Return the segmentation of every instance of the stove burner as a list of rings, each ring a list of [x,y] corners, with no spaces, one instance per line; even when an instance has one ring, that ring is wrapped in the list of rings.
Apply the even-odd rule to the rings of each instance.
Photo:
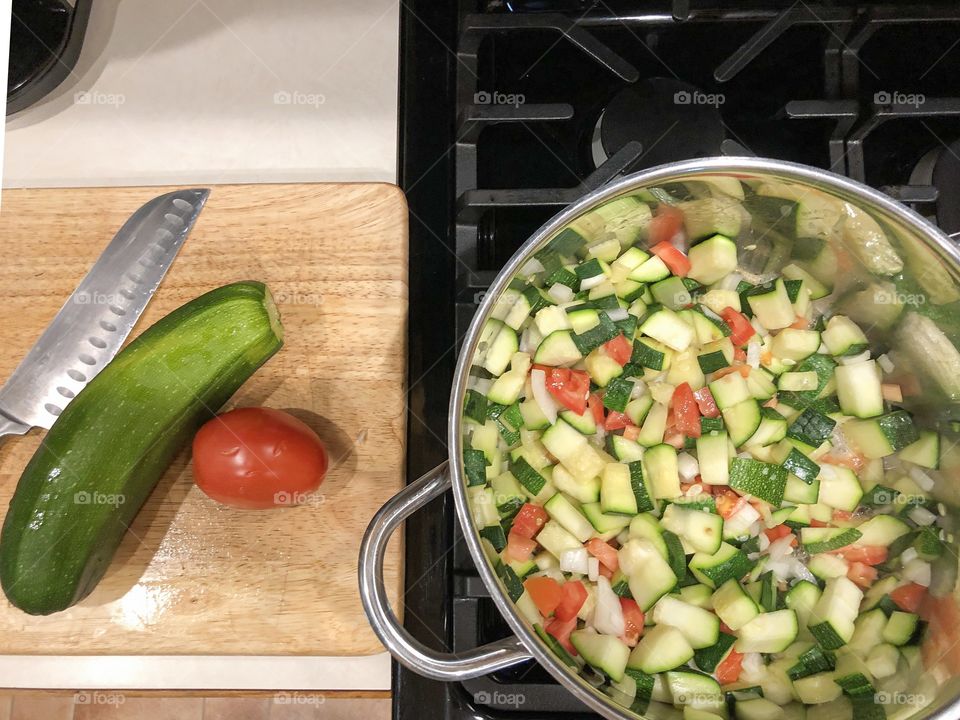
[[[954,141],[942,149],[933,169],[932,183],[938,190],[936,222],[944,232],[954,238],[960,231],[960,156],[960,141]]]
[[[608,104],[598,119],[593,138],[592,151],[594,162],[599,166],[629,141],[639,141],[643,147],[643,153],[630,170],[637,170],[668,162],[720,154],[725,134],[719,108],[723,100],[722,96],[706,93],[692,85],[672,78],[652,77],[641,81],[618,92]]]

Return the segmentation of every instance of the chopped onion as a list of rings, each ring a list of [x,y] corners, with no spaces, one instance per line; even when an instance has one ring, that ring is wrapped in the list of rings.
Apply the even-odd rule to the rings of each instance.
[[[777,580],[788,580],[793,574],[793,563],[788,559],[772,560],[771,558],[764,567],[765,572],[768,571],[772,572]]]
[[[581,280],[580,285],[580,290],[588,290],[600,285],[608,279],[605,274],[601,272],[600,274]]]
[[[593,626],[598,632],[618,637],[622,636],[626,630],[619,596],[613,591],[607,578],[600,575],[597,580],[596,591],[596,604],[593,614]]]
[[[693,456],[685,452],[679,454],[677,458],[677,464],[679,475],[684,481],[689,482],[699,474],[699,466],[698,462]]]
[[[772,561],[779,561],[784,559],[791,555],[793,551],[792,543],[796,537],[791,532],[791,534],[778,539],[770,544],[768,548],[768,553]]]
[[[721,316],[719,315],[706,305],[700,305],[699,311],[701,312],[709,318],[717,322],[724,322]]]
[[[743,278],[743,276],[739,273],[734,272],[727,275],[718,282],[715,287],[722,290],[735,290]]]
[[[622,547],[630,538],[629,529],[627,528],[620,532],[616,537],[617,543]]]
[[[909,518],[914,521],[917,525],[924,526],[932,525],[936,521],[937,516],[926,508],[920,506],[915,506],[908,513]]]
[[[758,368],[760,364],[761,347],[759,343],[753,340],[747,343],[746,357],[746,361],[749,366],[753,368]]]
[[[929,587],[931,582],[932,573],[930,564],[922,560],[915,559],[904,565],[902,572],[903,578],[924,587]]]
[[[538,568],[541,572],[557,566],[557,562],[552,554],[547,552],[542,552],[534,558]]]
[[[741,501],[741,507],[732,513],[725,523],[725,530],[729,533],[735,536],[739,536],[748,532],[752,525],[760,519],[760,515],[755,508],[744,501]]]
[[[826,345],[825,343],[821,342],[817,350],[817,354],[824,354],[828,355],[830,354],[829,349]]]
[[[607,310],[606,313],[608,317],[611,321],[618,322],[624,320],[626,320],[629,314],[627,309],[623,308],[616,308],[611,310]]]
[[[470,376],[467,385],[469,389],[473,389],[482,394],[486,395],[493,383],[493,380],[489,378],[483,378],[475,376]]]
[[[866,350],[857,355],[837,358],[838,363],[842,365],[852,365],[864,362],[870,359],[870,350]]]
[[[932,490],[934,486],[934,480],[918,466],[914,466],[909,469],[909,474],[912,480],[922,489],[926,492],[928,492]]]
[[[766,328],[762,325],[756,317],[752,317],[750,321],[752,326],[758,335],[762,337],[769,335],[769,333]]]
[[[740,680],[749,683],[759,682],[766,675],[766,668],[760,653],[744,653],[742,660]]]
[[[586,549],[581,547],[576,549],[567,550],[562,552],[560,558],[560,569],[565,572],[571,572],[583,575],[587,575],[589,571],[588,554]]]
[[[545,372],[537,368],[531,369],[531,386],[535,401],[551,424],[556,423],[558,414],[558,406],[547,389],[545,383]]]
[[[768,537],[764,534],[760,534],[758,537],[759,541],[759,549],[762,553],[767,550],[771,544]]]
[[[599,575],[599,562],[598,558],[594,557],[588,557],[588,577],[590,581],[597,582]]]
[[[633,384],[630,395],[630,399],[635,399],[645,394],[648,389],[647,384],[642,379],[633,379]]]
[[[539,260],[535,257],[528,260],[521,269],[520,274],[523,275],[532,275],[538,273],[545,272],[545,268]]]
[[[556,283],[547,290],[549,297],[558,303],[564,303],[572,301],[575,295],[573,290],[568,286],[561,283]]]
[[[895,368],[894,363],[892,362],[887,354],[882,354],[877,358],[877,362],[879,366],[880,366],[884,373],[892,373]]]
[[[912,547],[905,550],[901,555],[901,563],[906,564],[918,558],[918,553],[916,549]]]

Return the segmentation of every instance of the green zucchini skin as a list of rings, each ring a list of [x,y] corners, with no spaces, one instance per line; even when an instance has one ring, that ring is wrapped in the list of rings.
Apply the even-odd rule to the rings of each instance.
[[[282,327],[272,298],[264,283],[250,281],[231,284],[212,290],[168,314],[129,344],[72,400],[50,430],[21,475],[0,533],[0,584],[10,603],[30,614],[45,615],[64,610],[86,597],[102,578],[126,530],[176,454],[189,442],[199,427],[214,414],[254,372],[282,346]]]

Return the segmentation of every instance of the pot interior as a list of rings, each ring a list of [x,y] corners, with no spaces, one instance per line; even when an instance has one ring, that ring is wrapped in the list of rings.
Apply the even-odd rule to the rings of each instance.
[[[558,459],[545,451],[524,405],[501,405],[486,398],[497,379],[495,354],[510,356],[516,349],[533,357],[544,337],[534,318],[538,309],[557,303],[563,310],[575,304],[605,309],[616,322],[632,328],[631,314],[642,320],[647,307],[640,303],[644,283],[609,274],[609,267],[631,246],[649,251],[652,229],[679,209],[683,222],[673,240],[683,250],[719,232],[737,243],[737,278],[754,287],[778,276],[805,282],[815,308],[848,317],[862,328],[884,372],[883,383],[898,386],[903,399],[892,403],[912,415],[916,427],[939,435],[938,468],[903,461],[897,453],[869,460],[839,432],[832,437],[834,454],[852,453],[865,495],[854,515],[888,514],[926,522],[936,540],[928,590],[919,611],[923,623],[914,643],[901,649],[895,675],[873,679],[873,708],[881,708],[878,717],[919,718],[934,714],[955,700],[960,672],[960,611],[957,579],[960,494],[960,295],[957,254],[947,238],[916,215],[876,192],[829,174],[783,163],[728,160],[681,163],[629,177],[572,207],[539,231],[509,263],[480,310],[463,350],[471,360],[455,396],[454,444],[461,459],[454,471],[461,516],[474,557],[488,560],[481,572],[509,622],[553,674],[566,677],[577,694],[608,716],[683,717],[683,709],[659,677],[650,703],[636,701],[628,684],[614,683],[577,658],[575,668],[565,666],[538,635],[546,621],[526,595],[515,605],[524,588],[519,573],[552,574],[548,553],[536,564],[511,563],[503,548],[512,515],[524,500],[542,501],[558,490],[551,476]],[[606,264],[609,282],[583,282],[575,266],[593,257]],[[845,695],[819,709],[838,717],[857,717],[862,708]],[[537,494],[523,484],[523,466],[532,467],[547,483]],[[725,718],[733,694],[725,693],[722,703],[701,709]],[[689,302],[695,304],[711,286],[689,287]],[[599,452],[610,451],[609,438],[589,438]],[[520,399],[533,395],[529,379],[520,381]],[[759,684],[776,696],[775,678]],[[795,704],[782,717],[804,717]],[[507,347],[504,335],[516,338],[517,348]],[[483,397],[481,418],[474,402]],[[739,289],[726,278],[724,289]],[[657,373],[648,369],[644,377],[650,381]],[[602,536],[616,543],[617,533]]]

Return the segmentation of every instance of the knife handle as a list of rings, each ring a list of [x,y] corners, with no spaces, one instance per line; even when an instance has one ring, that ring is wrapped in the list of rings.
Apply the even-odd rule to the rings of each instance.
[[[0,437],[11,435],[24,435],[30,428],[30,426],[20,423],[1,414],[0,415]]]

